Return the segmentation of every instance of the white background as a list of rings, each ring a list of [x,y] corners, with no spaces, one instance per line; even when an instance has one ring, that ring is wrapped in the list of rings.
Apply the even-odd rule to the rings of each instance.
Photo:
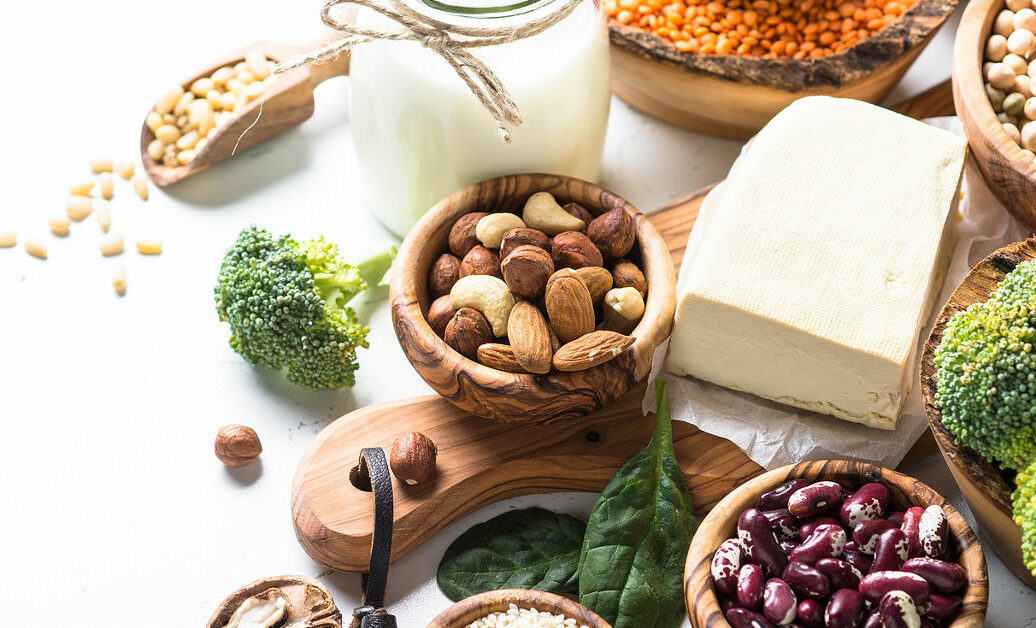
[[[430,392],[406,362],[394,338],[384,300],[363,308],[373,329],[356,388],[334,392],[304,392],[249,366],[227,347],[228,330],[214,314],[211,291],[223,251],[241,227],[252,222],[305,236],[324,233],[357,259],[390,237],[356,201],[349,183],[348,79],[336,79],[317,89],[317,114],[299,129],[164,192],[152,187],[152,201],[138,201],[127,183],[117,180],[112,229],[132,238],[156,234],[166,245],[162,256],[148,259],[129,250],[119,259],[128,269],[129,293],[120,299],[109,286],[112,261],[98,254],[99,229],[91,217],[64,240],[49,236],[44,219],[62,212],[68,183],[88,174],[84,160],[96,154],[134,157],[142,118],[165,88],[233,49],[260,38],[300,44],[321,34],[317,0],[215,0],[6,3],[0,22],[0,55],[5,60],[0,115],[0,231],[13,226],[22,238],[38,234],[48,241],[51,259],[39,262],[19,248],[0,253],[0,626],[201,626],[225,595],[253,579],[288,572],[322,577],[346,614],[357,601],[359,575],[329,572],[306,557],[293,536],[289,507],[290,485],[297,461],[314,435],[336,417],[367,404]],[[647,118],[614,100],[601,181],[646,211],[723,177],[741,145],[690,133]],[[435,566],[447,544],[469,525],[519,505],[540,505],[586,516],[595,495],[569,494],[512,499],[468,516],[392,567],[388,605],[406,628],[423,625],[449,604],[434,585]],[[1036,598],[990,554],[990,626],[1029,626],[1036,618]],[[266,447],[260,462],[238,470],[227,470],[211,454],[216,428],[230,421],[256,428]],[[948,77],[954,20],[942,31],[891,98],[896,101]],[[940,458],[911,471],[960,505],[960,497]]]

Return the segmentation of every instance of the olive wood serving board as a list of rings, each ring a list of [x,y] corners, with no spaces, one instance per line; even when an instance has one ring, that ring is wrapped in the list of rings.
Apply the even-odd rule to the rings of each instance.
[[[392,560],[397,560],[450,524],[480,508],[509,497],[531,493],[602,490],[623,462],[648,444],[654,425],[654,416],[642,416],[641,403],[645,389],[643,383],[631,393],[588,417],[542,425],[519,425],[488,421],[466,413],[440,397],[433,395],[367,406],[341,417],[318,434],[298,465],[292,488],[292,514],[297,538],[306,552],[321,565],[345,571],[364,572],[368,567],[373,521],[372,495],[353,485],[350,478],[361,448],[379,446],[388,451],[393,440],[404,431],[420,431],[438,445],[437,473],[427,482],[410,486],[393,477],[395,503]],[[697,511],[702,514],[740,484],[764,471],[728,440],[702,432],[686,422],[673,423],[674,446]],[[658,209],[649,218],[667,241],[675,265],[679,267],[691,228],[710,186]],[[949,84],[943,83],[896,109],[916,118],[953,113]],[[929,436],[914,447],[907,460],[922,458],[937,451]]]

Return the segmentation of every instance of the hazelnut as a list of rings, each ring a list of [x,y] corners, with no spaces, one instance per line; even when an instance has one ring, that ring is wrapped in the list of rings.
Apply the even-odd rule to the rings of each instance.
[[[500,257],[493,251],[480,244],[472,248],[464,257],[460,263],[459,272],[459,277],[464,277],[470,275],[489,275],[502,278]]]
[[[633,217],[622,207],[617,207],[594,219],[587,228],[587,236],[598,248],[603,255],[611,259],[620,258],[629,253],[633,246],[635,238],[635,229]]]
[[[578,268],[588,266],[603,266],[603,259],[601,253],[589,238],[582,233],[572,231],[559,234],[554,237],[552,244],[552,254],[556,268]]]
[[[575,202],[571,202],[564,205],[563,208],[569,214],[583,221],[587,226],[594,220],[594,216],[585,208],[581,205]]]
[[[489,214],[486,212],[474,212],[463,215],[455,222],[450,231],[448,239],[450,251],[459,258],[462,258],[475,246],[481,243],[475,234],[475,228],[480,219]]]
[[[631,261],[624,259],[620,259],[615,263],[612,273],[614,280],[614,287],[619,288],[632,287],[638,290],[643,298],[647,292],[647,284],[645,276],[639,267]]]
[[[522,245],[514,249],[502,262],[503,277],[509,289],[514,295],[527,298],[535,298],[543,295],[547,281],[554,272],[554,264],[550,253],[543,249],[532,245]]]
[[[604,297],[603,313],[604,327],[609,330],[628,335],[636,326],[642,317],[645,310],[645,303],[639,291],[632,287],[610,289]]]
[[[432,476],[435,470],[437,451],[436,447],[431,439],[419,432],[408,432],[397,437],[393,442],[390,450],[389,465],[392,472],[396,477],[409,485],[414,485],[427,480]]]
[[[479,311],[472,308],[464,307],[459,309],[446,326],[444,339],[448,345],[469,359],[476,360],[478,346],[494,341],[493,332],[487,320]]]
[[[450,290],[459,277],[461,262],[457,257],[449,253],[443,253],[433,264],[430,272],[428,286],[429,292],[432,298],[437,298],[449,293]]]
[[[454,316],[457,310],[453,307],[449,293],[435,299],[429,308],[427,318],[429,324],[435,333],[440,337],[444,337],[447,325]]]
[[[551,249],[551,238],[542,232],[535,229],[518,227],[510,229],[504,233],[500,249],[500,256],[501,260],[505,259],[515,248],[525,245],[529,245],[536,246],[549,252]]]
[[[214,449],[216,457],[227,466],[236,467],[249,464],[261,454],[262,448],[258,435],[252,428],[246,426],[234,424],[228,424],[220,428],[216,436]]]

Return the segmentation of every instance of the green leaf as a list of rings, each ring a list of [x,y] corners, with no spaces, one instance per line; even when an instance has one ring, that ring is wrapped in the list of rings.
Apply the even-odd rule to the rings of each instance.
[[[589,519],[580,557],[579,601],[617,628],[672,628],[680,625],[686,613],[683,598],[683,568],[692,535],[697,525],[689,492],[673,450],[671,421],[665,381],[656,382],[657,418],[655,432],[649,445],[626,462],[604,490]]]
[[[437,582],[444,594],[453,601],[486,591],[507,588],[533,589],[571,595],[578,593],[578,559],[586,525],[578,518],[537,508],[529,508],[505,513],[471,528],[455,540],[446,551],[438,567]]]

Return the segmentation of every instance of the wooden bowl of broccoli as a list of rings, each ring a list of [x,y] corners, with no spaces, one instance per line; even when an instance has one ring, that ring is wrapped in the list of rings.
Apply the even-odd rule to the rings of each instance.
[[[944,307],[924,347],[921,363],[922,394],[931,429],[945,460],[994,551],[1020,579],[1036,589],[1036,349],[1036,239],[1031,238],[996,251],[976,265],[956,289]]]

